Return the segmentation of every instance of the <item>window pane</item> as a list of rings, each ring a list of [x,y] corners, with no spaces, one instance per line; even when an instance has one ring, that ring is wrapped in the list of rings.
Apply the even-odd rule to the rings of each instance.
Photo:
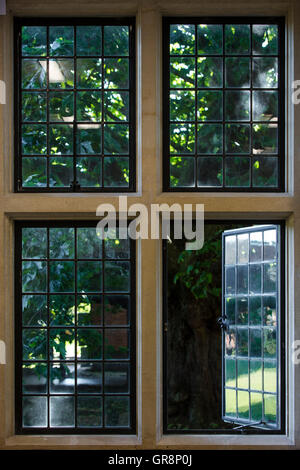
[[[135,426],[134,385],[135,366],[134,362],[135,340],[134,328],[135,312],[132,270],[134,249],[130,239],[119,239],[119,228],[111,229],[103,241],[96,230],[96,223],[82,222],[51,223],[43,222],[38,226],[33,222],[19,222],[16,232],[16,244],[19,255],[17,265],[22,267],[22,282],[18,278],[19,288],[16,315],[17,326],[16,345],[16,362],[20,381],[16,381],[20,403],[20,414],[17,418],[21,431],[26,427],[37,433],[45,433],[54,428],[61,428],[63,433],[74,433],[74,428],[87,428],[87,432],[94,433],[94,429],[99,428],[99,434],[109,428],[126,428],[131,434]],[[106,412],[106,422],[103,416]]]
[[[49,103],[50,121],[68,121],[70,117],[74,117],[73,101],[74,97],[72,92],[49,92]]]
[[[22,153],[25,155],[41,155],[46,154],[47,150],[47,133],[46,126],[40,125],[31,124],[22,126]]]
[[[225,48],[227,53],[234,54],[249,54],[250,50],[250,26],[242,24],[231,24],[225,25]]]
[[[46,121],[46,93],[34,92],[22,92],[22,103],[23,117],[23,121],[34,121],[41,122]]]
[[[23,157],[21,162],[22,164],[22,170],[23,186],[28,188],[39,187],[45,187],[47,184],[47,162],[46,158],[36,157],[31,157],[29,158]]]
[[[47,54],[46,49],[46,43],[47,39],[46,38],[47,32],[46,27],[40,26],[23,26],[22,29],[22,55],[27,56],[25,55],[32,56],[44,56]]]
[[[170,88],[194,88],[195,82],[195,59],[187,57],[174,57],[170,59]]]
[[[250,158],[243,158],[240,157],[236,158],[226,158],[225,163],[225,179],[228,187],[250,187],[250,167],[249,169],[250,162]]]
[[[66,364],[61,362],[62,363],[55,363],[51,364],[50,375],[50,393],[57,394],[73,394],[74,392],[75,381],[74,378],[74,364],[70,363]]]
[[[75,323],[75,295],[51,295],[49,299],[50,321],[51,326],[74,325]]]
[[[97,235],[96,229],[93,227],[79,227],[77,230],[77,252],[79,258],[102,258],[102,240]]]
[[[225,59],[226,69],[226,86],[236,88],[250,88],[250,59],[242,57],[230,57]],[[239,73],[236,72],[239,70]]]
[[[218,157],[219,158],[211,157],[197,158],[198,177],[197,182],[197,186],[219,187],[222,186],[223,181],[223,177],[222,158]]]
[[[102,364],[98,362],[83,362],[77,364],[77,387],[78,393],[83,394],[98,394],[103,392],[102,384],[102,376],[103,378]]]
[[[56,427],[74,427],[75,423],[74,410],[74,397],[62,397],[50,397],[50,426],[55,428]]]
[[[239,391],[237,392],[238,400],[238,417],[244,419],[249,419],[249,392]]]
[[[22,59],[22,81],[21,86],[25,89],[46,89],[47,85],[47,61],[43,60],[31,59]]]
[[[20,25],[21,46],[18,52],[20,65],[16,70],[20,98],[17,134],[20,141],[16,148],[22,161],[17,167],[16,186],[18,191],[22,189],[55,192],[92,191],[93,187],[97,191],[133,191],[135,184],[135,144],[134,139],[135,117],[135,98],[134,94],[135,60],[134,31],[133,20],[124,18],[124,24],[104,24],[112,20],[102,19],[82,25],[76,24],[63,26],[52,21],[51,26],[41,25]],[[102,156],[127,156],[120,160],[106,159]],[[85,158],[81,156],[96,156],[97,159]],[[194,59],[193,81],[196,72]],[[69,158],[56,159],[57,155]],[[38,159],[29,156],[46,156]],[[194,120],[196,106],[194,101]]]
[[[250,126],[246,124],[228,124],[225,129],[226,135],[226,152],[234,154],[250,154]],[[237,186],[241,185],[238,182]]]
[[[225,95],[226,120],[231,121],[250,121],[250,93],[246,91],[227,91]]]
[[[35,228],[22,228],[22,259],[31,259],[35,258],[39,259],[43,259],[47,257],[47,229],[45,228],[33,227]]]
[[[81,295],[77,296],[77,321],[78,325],[82,326],[97,325],[102,325],[102,297],[98,295],[92,295]]]
[[[190,23],[174,24],[167,17],[164,21],[168,44],[164,50],[164,62],[167,67],[164,83],[164,108],[163,113],[165,117],[164,136],[164,190],[183,191],[227,190],[238,189],[270,191],[281,186],[280,168],[278,162],[279,155],[284,154],[284,143],[282,139],[280,113],[283,109],[283,104],[279,97],[278,69],[281,59],[277,45],[281,31],[278,23],[267,25],[228,23],[212,24],[202,24],[199,18],[190,18]],[[184,171],[179,166],[174,158],[175,155],[181,158],[185,155],[192,156],[191,160],[182,160]],[[221,156],[217,159],[197,159],[201,155],[217,155]],[[270,155],[268,160],[260,159],[261,154]],[[248,157],[243,159],[229,158],[237,155]]]
[[[71,26],[50,26],[49,29],[50,53],[50,55],[63,56],[73,55],[74,32],[74,28]]]
[[[47,297],[44,295],[22,295],[22,324],[25,326],[47,326]]]
[[[47,363],[27,363],[23,364],[22,385],[24,394],[47,394]]]
[[[203,121],[218,121],[222,120],[223,112],[222,93],[218,91],[201,91],[197,93],[198,107],[198,120]]]
[[[47,276],[46,263],[41,261],[23,261],[22,266],[22,288],[23,292],[46,292]]]
[[[130,288],[129,262],[125,261],[120,262],[116,261],[105,262],[104,287],[106,292],[129,292]]]
[[[104,56],[124,56],[129,55],[129,30],[128,26],[104,26]]]
[[[218,124],[199,124],[197,129],[198,137],[198,145],[197,150],[199,154],[221,154],[223,151],[223,132],[222,125]]]
[[[226,223],[206,221],[204,228],[204,245],[201,250],[191,251],[185,250],[185,240],[177,240],[171,235],[172,243],[166,242],[164,253],[166,292],[163,329],[164,335],[165,386],[164,428],[169,434],[184,431],[191,434],[219,432],[225,434],[239,425],[262,422],[264,393],[272,394],[271,387],[274,382],[272,378],[264,389],[264,375],[269,374],[274,377],[273,365],[277,369],[276,357],[266,356],[264,349],[268,349],[270,353],[277,340],[271,334],[272,329],[276,330],[277,326],[265,325],[263,318],[263,298],[276,296],[275,292],[267,296],[261,290],[257,293],[249,292],[256,284],[255,274],[257,265],[263,274],[262,265],[271,261],[263,261],[262,249],[265,232],[274,230],[277,234],[277,226],[259,226],[247,227],[245,223]],[[224,231],[224,303],[223,308],[226,324],[226,329],[220,329],[217,321],[221,314],[222,304],[220,298],[222,283],[222,235]],[[269,429],[266,425],[258,425],[254,432],[267,433]],[[279,429],[279,414],[276,419],[273,429]],[[264,333],[266,329],[270,330],[270,334],[264,342]],[[224,361],[222,365],[222,334],[224,349]],[[270,369],[264,370],[264,363],[270,364]],[[253,428],[249,427],[246,432],[251,433]]]
[[[49,62],[49,87],[53,89],[59,89],[74,88],[74,61],[71,59],[56,59],[58,60],[51,59]]]
[[[47,397],[23,397],[23,416],[22,423],[24,428],[28,427],[31,428],[43,428],[47,426]]]
[[[191,91],[173,91],[170,95],[170,119],[173,121],[189,121],[195,119],[195,92]]]
[[[102,427],[102,398],[98,397],[91,397],[79,396],[77,402],[77,422],[79,427]]]
[[[129,399],[126,397],[111,397],[107,396],[105,399],[105,423],[107,427],[129,427],[130,418],[129,415]]]
[[[112,124],[104,124],[104,154],[119,155],[129,154],[129,129],[128,125]]]
[[[171,124],[170,129],[170,153],[177,154],[189,154],[194,153],[195,149],[195,126],[191,124]]]
[[[197,59],[198,87],[204,87],[221,88],[223,83],[223,62],[221,58],[215,57],[200,57]]]
[[[45,360],[47,353],[47,330],[43,329],[34,329],[30,328],[23,331],[23,360]]]
[[[77,285],[78,291],[83,292],[98,292],[102,290],[102,264],[98,261],[78,261],[77,266]]]
[[[170,160],[170,175],[171,187],[195,187],[195,163],[193,158],[185,157],[172,157]]]
[[[69,188],[71,184],[72,180],[73,170],[73,163],[72,158],[68,157],[62,157],[58,156],[60,157],[49,158],[49,179],[50,187],[65,187]]]
[[[253,46],[254,54],[263,55],[273,54],[277,54],[278,50],[278,25],[253,25]]]
[[[223,33],[223,29],[221,25],[203,24],[197,25],[198,37],[198,53],[201,54],[209,53],[210,54],[218,54],[222,53]]]
[[[104,187],[110,188],[113,187],[122,188],[129,187],[129,159],[125,157],[110,157],[108,158],[104,158]]]
[[[278,85],[278,58],[260,57],[255,57],[253,60],[253,85],[258,88],[276,88]]]
[[[100,26],[76,26],[76,39],[77,55],[82,56],[96,56],[101,55],[102,49],[102,31]]]
[[[170,54],[176,55],[189,54],[195,54],[195,25],[172,24],[170,28]]]
[[[49,240],[50,258],[56,258],[63,259],[74,258],[74,228],[50,228],[49,233]]]
[[[270,429],[267,423],[271,423],[279,428],[279,411],[276,407],[277,400],[279,368],[278,359],[278,314],[277,309],[279,292],[277,284],[278,256],[279,250],[276,226],[266,225],[237,230],[225,231],[223,235],[224,257],[225,264],[224,269],[225,282],[224,291],[225,312],[227,324],[227,330],[224,334],[224,352],[223,366],[227,371],[229,356],[231,361],[230,366],[232,371],[235,367],[237,378],[237,385],[225,375],[223,382],[227,396],[227,386],[237,390],[238,406],[238,423],[260,426],[264,429]],[[231,273],[231,285],[237,284],[237,296],[232,292],[232,297],[228,299],[228,288],[226,282],[228,269]],[[237,355],[231,355],[233,350],[231,331],[234,331],[235,316],[236,312],[236,331]],[[237,266],[231,266],[235,264],[232,247],[235,247],[235,236],[238,241]],[[224,420],[232,418],[225,401],[224,414]],[[249,293],[247,289],[249,275]],[[263,417],[263,411],[267,417]],[[270,291],[270,295],[265,294]]]

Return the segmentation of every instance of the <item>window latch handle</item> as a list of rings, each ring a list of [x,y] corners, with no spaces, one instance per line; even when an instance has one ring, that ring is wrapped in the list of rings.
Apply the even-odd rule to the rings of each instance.
[[[220,316],[217,321],[218,325],[219,323],[220,328],[226,331],[228,330],[228,326],[229,326],[227,319],[227,317],[225,316]]]

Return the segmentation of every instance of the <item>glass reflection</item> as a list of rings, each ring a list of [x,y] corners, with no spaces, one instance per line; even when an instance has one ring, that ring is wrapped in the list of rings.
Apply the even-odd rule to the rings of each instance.
[[[70,394],[74,393],[75,380],[74,377],[75,371],[74,364],[70,363],[65,363],[61,362],[59,363],[55,363],[51,364],[50,373],[50,393],[59,394]]]
[[[225,340],[225,347],[226,355],[230,356],[234,356],[236,353],[236,330],[234,329],[230,329],[227,333],[226,331]]]
[[[236,263],[236,236],[227,236],[225,239],[225,264],[228,265],[235,265]]]
[[[248,356],[248,329],[240,329],[240,327],[237,331],[237,355],[240,356]]]
[[[43,394],[47,393],[47,363],[28,363],[23,365],[22,372],[22,390],[24,394]]]
[[[251,233],[250,234],[250,262],[256,262],[261,261],[262,257],[262,232],[253,232]]]
[[[97,394],[102,393],[103,389],[102,384],[102,364],[98,362],[86,362],[77,364],[77,389],[78,393],[91,394]]]
[[[37,427],[47,427],[47,397],[23,397],[23,426],[32,428]]]
[[[248,263],[249,261],[249,238],[248,234],[241,234],[237,236],[238,244],[238,263],[241,264]]]
[[[239,359],[237,362],[238,377],[237,378],[237,387],[240,388],[245,389],[249,389],[249,377],[248,364],[248,360]]]
[[[50,427],[72,427],[75,425],[74,404],[74,397],[61,396],[61,397],[52,396],[50,399]]]

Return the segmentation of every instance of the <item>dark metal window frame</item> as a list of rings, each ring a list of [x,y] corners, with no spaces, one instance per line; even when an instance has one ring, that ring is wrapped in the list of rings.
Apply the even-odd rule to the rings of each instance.
[[[45,193],[88,192],[111,193],[113,192],[124,193],[136,192],[136,68],[135,17],[113,18],[98,17],[92,18],[81,18],[77,17],[71,18],[23,18],[15,17],[14,22],[14,128],[14,191],[25,193]],[[22,26],[119,26],[127,25],[130,29],[129,40],[129,62],[129,122],[129,154],[129,183],[128,187],[80,187],[76,179],[76,133],[77,121],[73,122],[74,126],[73,139],[73,154],[69,156],[73,159],[73,174],[74,178],[69,187],[36,187],[28,188],[22,186],[22,169],[21,128],[22,119],[21,112],[21,30]],[[49,158],[50,154],[47,154],[47,183],[49,186]],[[104,120],[103,108],[104,104],[102,98],[102,113],[101,122],[103,135],[103,126]],[[67,58],[72,58],[76,61],[76,42],[74,48],[74,54]],[[103,162],[104,154],[102,150],[101,156],[102,176],[103,182]],[[46,60],[56,57],[49,56],[49,52],[42,58]],[[73,90],[76,94],[77,89],[75,80]],[[50,123],[48,110],[46,124]],[[49,84],[47,84],[47,89],[42,91],[49,92]],[[94,56],[81,56],[85,58],[91,58]],[[105,154],[105,158],[112,155]],[[47,98],[47,109],[49,108]],[[102,95],[105,90],[102,88]],[[103,28],[102,30],[102,40],[103,38]],[[26,58],[31,58],[31,56],[26,56]],[[79,155],[85,157],[88,155]],[[103,52],[101,55],[103,59]]]
[[[280,367],[279,388],[278,392],[280,399],[280,429],[272,429],[268,430],[252,427],[242,427],[239,429],[193,429],[189,430],[181,429],[168,429],[168,331],[168,244],[168,240],[163,240],[163,256],[162,260],[163,264],[163,283],[162,287],[163,303],[163,381],[163,433],[167,435],[176,434],[190,434],[241,435],[245,434],[260,435],[280,435],[285,434],[286,424],[286,396],[285,392],[286,382],[285,359],[285,319],[286,315],[285,302],[285,222],[281,220],[266,220],[262,221],[253,219],[244,220],[238,219],[225,219],[215,220],[206,220],[208,224],[231,224],[250,226],[254,224],[258,226],[267,224],[278,225],[280,236],[280,288],[280,309],[281,313],[280,324],[280,336],[277,340],[280,351]],[[219,358],[222,362],[222,383],[224,375],[223,358]],[[222,410],[224,405],[224,396],[222,391]],[[220,337],[223,348],[224,335]],[[220,300],[223,309],[223,300],[220,296]],[[222,266],[219,268],[223,271]]]
[[[49,427],[49,405],[48,409],[48,427],[22,427],[22,400],[23,396],[22,387],[22,363],[27,361],[23,361],[22,354],[22,334],[23,330],[22,321],[22,228],[57,228],[67,227],[71,228],[90,227],[96,227],[98,221],[19,221],[15,222],[15,430],[16,434],[105,434],[136,434],[136,428],[136,260],[135,252],[136,245],[134,240],[130,240],[130,293],[130,322],[127,327],[129,334],[129,343],[130,358],[124,362],[130,364],[130,388],[128,394],[111,394],[104,391],[95,396],[101,396],[103,401],[104,396],[128,396],[130,401],[129,427],[76,427],[77,410],[75,406],[75,427]],[[47,393],[42,395],[49,401],[50,396],[65,396],[61,394],[50,394],[49,387],[49,368],[52,363],[58,363],[57,359],[49,359],[49,343],[47,359],[33,360],[33,362],[47,363],[48,372],[47,387]],[[43,327],[47,332],[51,329],[59,329],[60,327],[50,325],[49,316],[49,287],[46,292],[47,300],[47,326]],[[67,395],[75,398],[75,405],[78,396],[76,383],[74,393]],[[47,241],[47,257],[44,261],[49,262],[49,235]],[[93,327],[97,329],[106,329],[103,320],[102,325]],[[77,317],[75,317],[74,332],[78,330]],[[75,238],[75,247],[74,262],[77,263],[76,252],[76,236]],[[78,294],[75,281],[75,288],[74,292],[75,302]],[[102,384],[104,385],[103,376],[105,367],[102,367]],[[105,360],[104,357],[97,361],[103,364]],[[102,260],[106,261],[103,255],[103,242],[102,247]],[[77,353],[73,363],[77,363]],[[36,394],[25,394],[29,397]],[[106,328],[118,328],[112,326]],[[120,362],[117,358],[114,362]],[[94,362],[94,359],[87,362]],[[109,295],[119,295],[113,293]]]
[[[231,297],[225,291],[226,276],[225,273],[225,238],[228,236],[236,236],[246,234],[250,236],[253,233],[264,233],[272,230],[276,230],[276,258],[277,268],[276,266],[277,281],[276,304],[278,308],[277,314],[280,322],[276,322],[276,328],[272,327],[276,332],[276,392],[266,392],[263,385],[261,393],[263,402],[265,394],[271,394],[276,396],[276,411],[277,421],[275,424],[269,423],[266,425],[262,423],[255,424],[255,420],[248,419],[239,417],[234,418],[226,415],[226,410],[225,401],[226,403],[225,390],[229,388],[226,385],[226,352],[225,340],[227,329],[222,328],[222,378],[223,382],[222,391],[222,417],[225,422],[229,422],[243,426],[252,426],[263,429],[280,429],[280,398],[281,394],[280,383],[280,369],[281,367],[279,349],[280,351],[280,334],[281,316],[280,289],[281,259],[280,252],[281,242],[280,226],[268,224],[270,225],[258,225],[255,227],[247,227],[229,230],[223,232],[222,237],[222,313],[223,327],[227,325],[230,329],[231,325],[227,320],[225,304],[227,298],[232,298],[237,299],[237,288],[235,288],[235,294]],[[262,259],[260,262],[256,261],[251,263],[249,259],[246,264],[238,264],[237,259],[234,268],[240,266],[247,266],[248,272],[248,286],[250,286],[249,276],[250,276],[249,266],[258,264],[262,266],[276,260],[266,260]],[[269,326],[254,324],[253,328],[260,329],[262,334]],[[232,358],[235,362],[236,372],[238,367],[238,360],[243,358],[236,353],[236,357]],[[244,332],[247,328],[248,338],[248,349],[250,342],[249,338],[251,329],[249,325],[244,325]],[[236,382],[236,387],[228,389],[235,390],[237,396],[240,389]],[[236,330],[241,326],[234,320],[233,328]],[[252,358],[260,361],[264,366],[264,355],[260,358]],[[251,294],[239,294],[241,297],[246,296],[250,298]],[[250,363],[251,354],[244,358]],[[256,393],[249,386],[247,391]],[[238,415],[238,398],[236,402],[237,414]],[[235,318],[237,315],[237,308],[235,308]],[[261,248],[264,252],[264,241]],[[237,278],[235,273],[235,283],[237,283]],[[248,378],[250,375],[250,371],[248,371]],[[262,301],[262,294],[260,296]]]
[[[163,22],[163,138],[163,192],[250,192],[285,192],[285,163],[286,159],[285,138],[285,17],[228,17],[179,17],[164,17]],[[170,24],[219,24],[223,25],[228,24],[274,24],[278,25],[279,36],[278,47],[278,57],[279,61],[278,74],[278,165],[278,187],[252,187],[252,168],[250,168],[250,187],[225,187],[224,163],[226,155],[224,144],[224,132],[223,135],[223,153],[216,156],[222,157],[223,179],[223,184],[219,187],[182,187],[178,188],[170,186],[170,157],[172,156],[169,151],[170,135],[169,103],[170,83],[170,57],[169,48]],[[197,132],[196,130],[195,143],[195,152],[188,157],[196,160],[195,179],[197,178]],[[223,76],[223,86],[217,90],[222,91],[224,109],[225,89],[230,91],[231,87],[225,87],[224,78]],[[225,57],[224,44],[223,45],[223,55],[214,55],[214,57]],[[252,162],[252,150],[250,153],[241,157],[250,157]],[[195,53],[188,56],[197,58],[197,47]],[[199,90],[196,77],[195,86],[195,91]],[[225,122],[224,115],[221,123],[224,128]],[[251,125],[253,121],[251,120],[243,123]],[[249,57],[245,55],[236,54],[236,56],[243,57]],[[252,82],[249,91],[253,90]],[[249,106],[252,110],[252,99]],[[197,123],[196,118],[192,123]],[[229,153],[228,156],[234,156]]]

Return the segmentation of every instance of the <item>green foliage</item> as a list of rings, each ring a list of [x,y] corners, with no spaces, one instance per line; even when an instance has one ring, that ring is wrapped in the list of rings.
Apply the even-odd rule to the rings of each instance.
[[[169,141],[170,161],[170,187],[219,187],[224,183],[225,187],[250,187],[251,182],[254,187],[276,187],[278,183],[277,159],[270,156],[278,154],[277,142],[278,132],[277,124],[278,114],[278,59],[269,55],[278,53],[278,29],[276,25],[226,24],[223,37],[223,25],[206,25],[172,24],[170,28],[170,137]],[[225,158],[224,161],[205,159],[196,161],[196,157],[203,155],[235,155],[239,158]],[[250,83],[255,88],[270,89],[270,91],[253,91],[251,107]],[[222,99],[222,92],[214,89],[230,87]],[[194,156],[194,162],[182,157],[188,155]],[[251,108],[254,124],[250,125],[250,112]],[[265,160],[257,157],[262,154],[269,155]],[[223,63],[223,50],[225,50],[225,59]],[[251,46],[251,27],[253,32]],[[251,52],[253,59],[249,58]],[[223,71],[225,79],[223,84]]]
[[[215,264],[220,262],[221,247],[221,235],[222,231],[219,229],[211,239],[206,239],[203,247],[201,250],[193,251],[182,251],[178,258],[178,264],[181,269],[175,274],[174,281],[175,285],[179,281],[183,283],[196,299],[203,299],[211,296],[219,298],[221,294],[221,286],[216,288],[213,272],[213,267]]]
[[[74,51],[74,26],[49,26],[49,51],[51,58],[48,65],[42,58],[47,52],[47,27],[22,27],[22,53],[24,58],[22,63],[22,117],[25,124],[22,128],[22,155],[47,155],[49,159],[49,172],[48,176],[46,161],[34,158],[23,159],[23,186],[28,187],[44,187],[48,183],[50,187],[68,187],[75,178],[82,187],[129,187],[129,156],[118,158],[129,153],[129,106],[129,58],[129,26],[104,26],[104,44],[102,44],[102,27],[90,26],[81,26],[77,27],[77,51]],[[80,155],[90,155],[89,159],[77,158],[75,167],[71,157],[75,151]],[[74,120],[80,122],[77,128],[76,148],[73,148]],[[49,107],[49,120],[59,123],[47,126],[39,123],[47,121],[47,96]],[[76,76],[74,76],[74,59],[69,57],[76,53],[80,56],[77,60]],[[47,94],[47,76],[49,76],[49,86],[52,91]],[[102,58],[102,54],[116,57]],[[89,58],[89,55],[98,55],[98,58]],[[29,60],[25,56],[37,56]],[[73,90],[75,82],[78,91]],[[76,167],[76,179],[73,173]],[[40,88],[44,91],[33,91]],[[118,157],[113,159],[112,154]]]

